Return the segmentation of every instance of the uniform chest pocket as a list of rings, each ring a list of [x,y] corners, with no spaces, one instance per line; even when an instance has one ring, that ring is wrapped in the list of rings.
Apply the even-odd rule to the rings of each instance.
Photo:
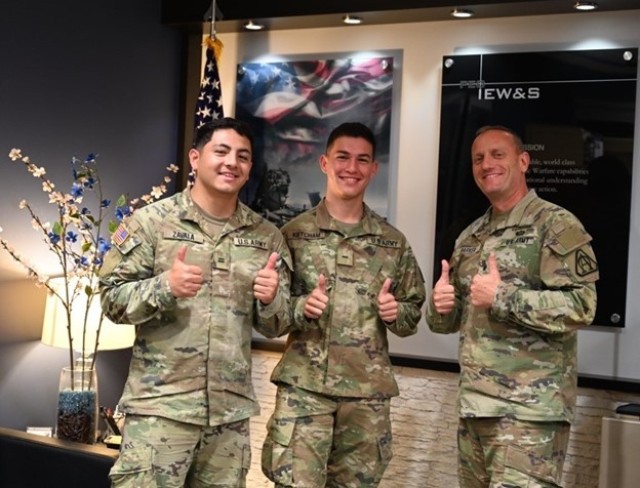
[[[270,251],[264,246],[249,245],[248,243],[238,244],[238,238],[234,241],[228,240],[218,245],[213,252],[213,266],[211,278],[211,286],[213,295],[227,297],[234,296],[236,300],[250,302],[253,298],[253,283],[258,272],[267,264]]]
[[[230,279],[234,281],[240,281],[252,283],[259,270],[265,267],[268,261],[270,254],[269,250],[260,248],[233,246],[230,255]]]
[[[293,258],[294,271],[292,275],[292,291],[294,295],[301,295],[310,293],[318,284],[320,274],[323,274],[328,280],[334,272],[334,267],[332,263],[335,259],[335,251],[326,246],[323,246],[321,240],[311,240],[295,239],[288,242]]]
[[[339,249],[337,257],[337,275],[344,285],[353,286],[357,295],[370,298],[376,298],[386,278],[394,279],[393,271],[396,260],[395,253],[391,250],[372,245],[350,247],[343,250]]]
[[[178,257],[180,251],[183,247],[187,247],[183,262],[188,265],[196,266],[200,268],[205,282],[211,280],[211,271],[213,259],[213,253],[211,249],[204,246],[203,244],[191,241],[172,239],[162,239],[159,243],[156,252],[154,266],[154,274],[159,274],[170,269]]]
[[[539,269],[541,241],[534,228],[512,228],[506,230],[499,238],[488,241],[489,245],[484,246],[486,253],[494,252],[496,257],[502,278],[510,280],[517,285],[536,286],[535,279],[531,283],[532,277],[539,276]]]

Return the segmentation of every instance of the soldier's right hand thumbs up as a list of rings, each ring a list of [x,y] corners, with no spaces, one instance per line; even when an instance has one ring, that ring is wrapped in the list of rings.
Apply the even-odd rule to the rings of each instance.
[[[450,284],[449,277],[449,263],[443,259],[441,263],[442,265],[442,272],[440,277],[435,284],[432,296],[432,300],[436,311],[441,314],[447,314],[451,312],[455,305],[455,288]]]
[[[195,296],[202,286],[203,280],[203,274],[201,268],[197,266],[187,264],[185,261],[187,250],[187,246],[183,246],[179,249],[168,275],[168,283],[172,294],[177,298],[183,298]]]
[[[326,279],[324,275],[320,273],[318,280],[318,284],[308,296],[304,305],[303,314],[309,319],[316,319],[320,317],[326,308],[329,298],[326,292]]]

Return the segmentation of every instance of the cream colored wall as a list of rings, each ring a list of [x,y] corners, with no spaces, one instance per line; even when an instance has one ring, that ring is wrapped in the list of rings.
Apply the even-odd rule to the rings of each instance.
[[[438,22],[262,32],[219,34],[224,46],[220,66],[225,113],[233,114],[237,63],[265,57],[347,53],[382,50],[401,50],[403,54],[399,103],[397,186],[391,206],[396,211],[391,220],[406,234],[414,249],[428,283],[432,274],[439,134],[441,63],[444,55],[486,52],[591,49],[639,46],[640,9],[634,11],[582,13],[548,16],[518,17],[483,20],[457,20]],[[628,326],[623,330],[586,330],[580,332],[579,364],[581,373],[636,379],[640,379],[640,354],[636,353],[640,340],[640,301],[629,298],[627,306]],[[456,359],[457,337],[431,334],[423,323],[418,337],[407,340],[391,338],[391,351],[443,359]],[[640,222],[637,199],[633,201],[630,249],[638,249]],[[640,275],[629,273],[628,297],[636,297],[640,291]],[[629,269],[638,269],[638,257],[631,255]],[[633,192],[637,193],[640,172],[636,170]]]

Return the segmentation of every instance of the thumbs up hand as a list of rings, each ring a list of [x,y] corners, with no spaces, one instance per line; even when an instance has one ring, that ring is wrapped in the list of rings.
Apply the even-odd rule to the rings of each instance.
[[[279,254],[275,252],[272,252],[264,268],[260,269],[255,277],[253,287],[254,297],[259,300],[262,304],[267,305],[273,301],[277,293],[279,282],[279,278],[277,270],[277,262],[279,258]]]
[[[168,283],[172,294],[177,298],[186,298],[195,296],[202,286],[203,280],[203,274],[201,268],[194,265],[190,265],[185,262],[187,251],[187,246],[182,246],[178,251],[177,255],[173,262],[168,275]]]
[[[486,274],[478,273],[473,277],[470,288],[470,296],[471,302],[475,307],[487,309],[491,307],[496,295],[498,287],[501,282],[501,278],[496,258],[494,253],[490,253],[487,263],[488,265],[488,270]]]
[[[306,318],[311,319],[316,319],[320,317],[326,308],[329,300],[326,287],[326,279],[324,275],[320,273],[318,280],[318,284],[308,296],[304,304],[303,313]]]
[[[391,278],[386,278],[377,297],[378,309],[378,314],[383,321],[389,323],[393,322],[397,319],[398,313],[398,305],[394,295],[390,291],[392,283]]]
[[[435,309],[439,314],[448,314],[454,309],[455,303],[455,288],[450,284],[449,277],[449,273],[450,269],[449,264],[444,258],[441,262],[442,268],[442,272],[440,277],[435,284],[432,295],[432,298]]]

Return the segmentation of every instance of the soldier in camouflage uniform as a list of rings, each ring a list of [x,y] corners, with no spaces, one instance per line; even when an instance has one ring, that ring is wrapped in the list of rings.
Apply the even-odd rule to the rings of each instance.
[[[293,329],[289,335],[284,354],[272,374],[272,381],[278,385],[275,410],[270,420],[262,454],[262,471],[279,487],[313,488],[334,487],[352,488],[377,486],[391,458],[390,398],[399,394],[388,353],[387,329],[402,337],[415,334],[425,299],[424,280],[413,253],[403,234],[371,210],[363,201],[366,187],[377,171],[374,135],[365,125],[346,122],[329,135],[326,152],[320,159],[321,168],[328,178],[326,196],[316,207],[296,217],[282,228],[294,262],[292,285]]]
[[[113,235],[113,246],[101,271],[102,306],[107,316],[115,322],[136,324],[136,336],[129,373],[120,404],[126,415],[120,456],[110,473],[113,487],[243,487],[250,462],[249,417],[259,412],[251,381],[251,347],[252,327],[269,338],[282,334],[290,324],[290,255],[279,230],[238,201],[238,192],[248,178],[252,162],[252,137],[247,126],[229,118],[208,123],[198,129],[188,158],[197,175],[193,187],[135,211]]]
[[[508,128],[490,125],[479,130],[472,146],[472,167],[475,182],[491,203],[489,210],[464,230],[458,238],[450,261],[442,260],[442,273],[435,285],[427,314],[427,323],[433,331],[443,333],[460,332],[459,360],[461,369],[458,404],[460,420],[458,434],[460,488],[548,488],[560,486],[577,388],[577,329],[590,324],[595,315],[598,268],[590,243],[591,238],[576,217],[565,209],[539,198],[533,190],[528,190],[525,175],[530,161],[520,138]]]

